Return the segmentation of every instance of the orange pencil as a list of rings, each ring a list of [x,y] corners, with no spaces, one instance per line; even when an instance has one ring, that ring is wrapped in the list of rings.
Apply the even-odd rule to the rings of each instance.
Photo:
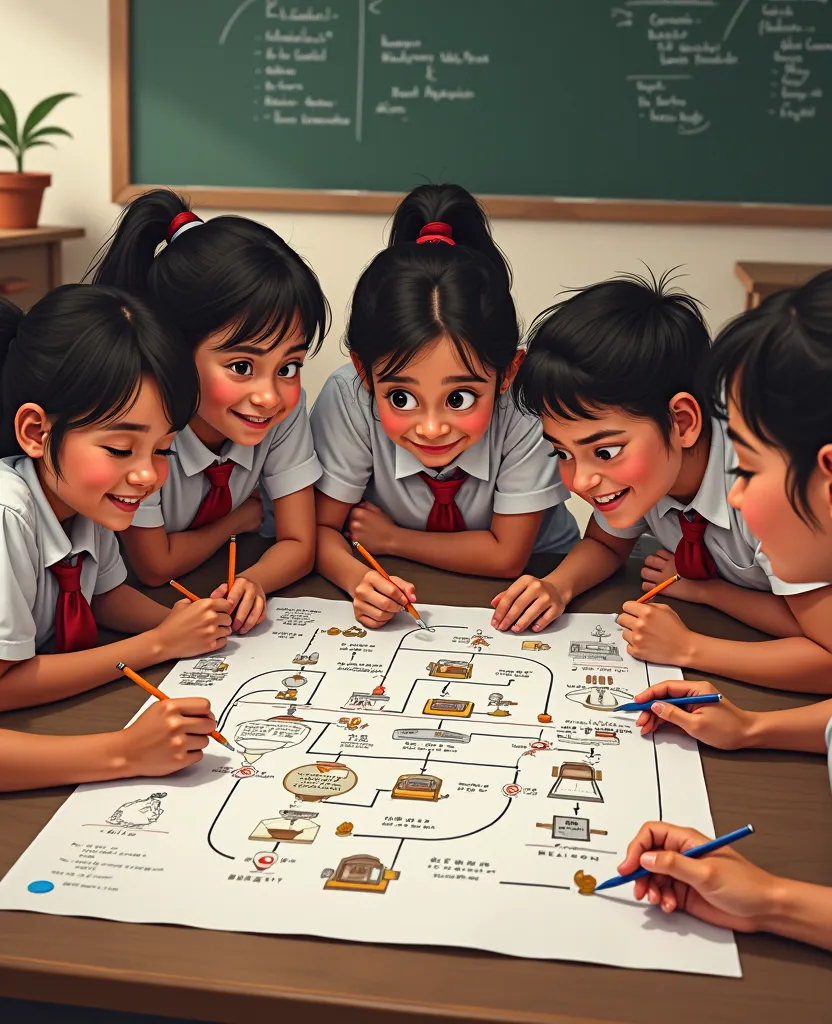
[[[670,586],[682,578],[678,574],[665,580],[637,599],[637,603],[646,603]]]
[[[378,562],[359,542],[355,541],[353,546],[366,561],[381,575],[388,581],[392,582],[391,577]],[[412,604],[408,603],[405,607],[417,622],[421,628],[431,630],[421,617],[416,609]]]
[[[228,558],[228,576],[227,595],[230,593],[235,581],[236,565],[236,535],[232,535],[230,539]]]
[[[169,583],[173,587],[192,602],[200,601],[200,598],[175,580],[170,580]]]
[[[151,695],[160,700],[166,700],[170,699],[167,695],[123,663],[119,662],[116,667],[128,678],[134,682]],[[210,736],[222,744],[230,750],[235,751],[232,746],[217,730],[210,732]]]

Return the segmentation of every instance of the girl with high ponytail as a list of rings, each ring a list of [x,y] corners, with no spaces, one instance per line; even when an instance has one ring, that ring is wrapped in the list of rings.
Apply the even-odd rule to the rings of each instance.
[[[521,571],[532,552],[565,553],[579,537],[575,521],[562,503],[568,495],[543,439],[539,420],[518,411],[507,392],[523,358],[508,264],[493,240],[487,218],[474,197],[458,185],[420,186],[405,198],[396,211],[388,245],[369,265],[356,286],[345,339],[353,362],[332,373],[310,413],[315,446],[323,471],[317,486],[318,570],[352,596],[356,617],[370,628],[382,625],[417,595],[411,583],[395,576],[391,583],[355,557],[348,541],[359,542],[376,554],[396,555],[456,572],[509,578]]]
[[[197,400],[197,380],[191,355],[183,340],[140,300],[103,286],[67,285],[48,294],[24,314],[5,299],[0,304],[0,711],[52,702],[82,693],[118,677],[120,661],[138,670],[162,661],[196,656],[224,647],[231,625],[229,602],[217,594],[194,603],[183,601],[170,610],[125,584],[126,572],[113,531],[125,531],[142,505],[165,481],[172,437],[192,416]],[[159,701],[122,732],[90,736],[36,736],[0,730],[0,791],[169,773],[198,760],[215,724],[206,699]],[[98,647],[98,627],[139,634]]]
[[[192,350],[199,377],[200,399],[196,413],[174,442],[168,481],[154,501],[145,503],[125,537],[125,546],[140,579],[154,586],[200,565],[233,534],[259,530],[265,506],[278,540],[254,566],[239,571],[230,594],[235,627],[245,633],[265,616],[265,594],[289,584],[313,568],[315,538],[313,485],[321,471],[314,452],[299,374],[305,357],[319,348],[328,327],[329,309],[315,274],[296,252],[275,232],[244,217],[222,216],[203,222],[177,193],[162,188],[139,196],[127,207],[112,238],[99,254],[92,279],[144,297],[182,334]]]

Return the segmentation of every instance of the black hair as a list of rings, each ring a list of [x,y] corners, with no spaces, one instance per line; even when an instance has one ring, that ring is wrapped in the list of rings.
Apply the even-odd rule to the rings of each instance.
[[[769,297],[757,308],[736,318],[716,337],[709,364],[710,397],[713,411],[724,418],[729,395],[736,403],[746,425],[766,446],[779,448],[788,460],[787,493],[793,509],[809,525],[817,523],[808,503],[808,489],[820,448],[832,442],[832,271],[824,271],[799,288],[785,290]]]
[[[175,328],[163,323],[145,303],[116,289],[94,285],[69,284],[52,290],[25,314],[7,299],[0,299],[0,458],[21,453],[13,425],[18,408],[29,402],[39,405],[52,420],[47,449],[55,472],[60,474],[59,453],[63,438],[69,430],[111,420],[135,404],[144,375],[154,379],[172,430],[181,430],[193,416],[198,403],[198,380],[191,352]]]
[[[91,267],[93,282],[116,286],[151,300],[194,348],[209,335],[226,327],[233,330],[220,349],[273,338],[273,349],[288,335],[296,314],[301,323],[306,346],[313,354],[320,348],[329,325],[329,307],[316,276],[306,262],[274,231],[249,219],[236,216],[219,216],[186,229],[156,255],[175,217],[190,210],[185,198],[168,189],[156,189],[134,198],[124,211],[115,231],[98,252]]]
[[[702,382],[703,368],[710,346],[709,334],[697,302],[688,294],[669,288],[671,271],[658,279],[626,274],[585,288],[541,313],[534,321],[527,337],[527,356],[514,382],[514,397],[523,411],[568,419],[597,418],[601,410],[616,406],[629,414],[654,420],[668,444],[673,422],[668,402],[678,392],[689,392],[704,406],[706,392]]]
[[[367,371],[380,362],[379,372],[386,377],[401,371],[424,345],[440,336],[449,337],[470,373],[477,372],[464,345],[470,345],[483,366],[496,371],[499,382],[517,353],[520,332],[511,292],[511,273],[508,263],[492,238],[487,217],[475,198],[458,184],[420,185],[402,200],[394,215],[388,247],[375,257],[359,279],[354,294],[346,332],[347,346]],[[422,229],[434,221],[449,225],[454,245],[441,242],[416,243]]]

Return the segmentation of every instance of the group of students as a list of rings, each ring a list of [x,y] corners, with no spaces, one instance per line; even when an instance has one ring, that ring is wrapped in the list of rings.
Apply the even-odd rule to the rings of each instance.
[[[415,188],[398,206],[387,247],[372,260],[356,285],[344,338],[352,361],[329,376],[308,417],[299,372],[327,335],[330,311],[317,279],[305,261],[273,231],[244,217],[198,218],[175,192],[160,189],[134,199],[95,262],[91,283],[60,286],[25,313],[0,299],[0,711],[65,699],[115,679],[119,662],[135,668],[218,650],[232,631],[245,634],[265,617],[266,596],[316,569],[352,597],[356,619],[377,628],[418,597],[412,582],[368,569],[350,543],[451,571],[517,580],[494,597],[492,626],[500,630],[543,630],[581,593],[614,573],[648,530],[663,546],[642,567],[644,590],[677,573],[674,598],[711,605],[775,638],[753,644],[692,633],[668,604],[627,602],[619,619],[630,654],[782,689],[832,693],[832,274],[775,296],[731,323],[712,344],[697,303],[666,280],[621,276],[571,294],[535,319],[522,347],[509,267],[476,200],[458,185]],[[832,890],[772,877],[728,849],[698,861],[680,856],[702,838],[694,831],[654,821],[639,831],[620,870],[649,867],[635,894],[671,912],[678,908],[738,930],[769,929],[832,949]],[[206,700],[184,698],[154,703],[125,731],[89,736],[39,736],[0,730],[0,790],[167,774],[198,761],[216,724]],[[660,701],[638,719],[645,735],[664,721],[718,748],[763,747],[823,752],[832,700],[785,712],[753,715],[724,700],[684,712],[661,699],[713,690],[708,683],[670,682],[637,696]],[[197,568],[233,535],[256,531],[275,537],[261,558],[204,599],[165,607],[128,585],[116,531],[137,578],[152,586]],[[583,539],[564,503],[571,489],[595,511]],[[534,552],[567,555],[543,580],[521,573]],[[99,625],[128,637],[96,647]]]

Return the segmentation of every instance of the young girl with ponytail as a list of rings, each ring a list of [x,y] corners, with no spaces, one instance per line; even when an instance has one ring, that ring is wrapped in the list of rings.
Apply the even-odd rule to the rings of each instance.
[[[310,572],[314,561],[315,539],[313,487],[321,471],[313,447],[299,374],[305,357],[319,348],[328,327],[328,306],[313,271],[274,231],[245,218],[224,215],[203,223],[177,194],[161,188],[137,197],[125,210],[117,230],[97,262],[93,279],[144,297],[184,336],[192,351],[199,377],[200,397],[196,413],[174,441],[168,481],[155,499],[144,504],[124,538],[128,554],[142,582],[154,585],[199,566],[234,534],[258,530],[264,514],[259,494],[264,495],[274,515],[277,541],[254,566],[239,571],[229,597],[234,613],[234,628],[244,633],[263,619],[266,595]]]
[[[382,625],[417,595],[411,582],[395,577],[392,583],[357,559],[347,541],[358,541],[376,555],[395,555],[456,572],[508,578],[523,568],[532,552],[565,553],[579,537],[575,521],[562,503],[568,495],[543,439],[539,421],[518,411],[507,392],[523,357],[508,265],[493,240],[484,211],[467,191],[456,185],[419,186],[402,201],[394,217],[389,244],[370,264],[356,286],[346,336],[352,363],[333,372],[310,413],[315,446],[323,471],[317,484],[318,570],[353,597],[356,617],[370,628]]]

